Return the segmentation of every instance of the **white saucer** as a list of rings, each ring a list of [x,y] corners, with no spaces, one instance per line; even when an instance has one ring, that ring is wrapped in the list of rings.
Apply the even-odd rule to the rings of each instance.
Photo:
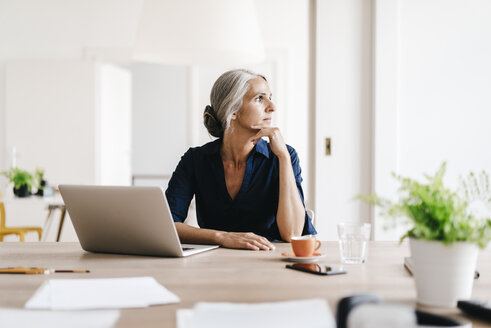
[[[313,256],[309,257],[298,257],[292,252],[285,252],[281,254],[286,260],[294,262],[303,263],[309,263],[316,262],[321,258],[326,256],[326,254],[318,253],[314,253]]]

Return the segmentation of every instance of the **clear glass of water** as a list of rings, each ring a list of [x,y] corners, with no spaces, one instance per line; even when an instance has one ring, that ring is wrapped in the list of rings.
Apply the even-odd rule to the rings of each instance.
[[[371,224],[367,223],[362,223],[350,222],[348,223],[339,223],[337,227],[338,229],[339,245],[341,262],[347,264],[360,264],[366,262],[368,253],[368,244],[370,237]]]

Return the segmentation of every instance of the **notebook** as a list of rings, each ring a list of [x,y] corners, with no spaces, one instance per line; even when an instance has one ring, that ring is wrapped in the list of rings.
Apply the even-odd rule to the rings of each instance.
[[[182,257],[210,250],[219,247],[216,245],[201,245],[181,244],[172,217],[163,188],[157,187],[132,187],[110,186],[70,185],[60,185],[59,189],[81,245],[85,251],[93,252],[171,257]]]

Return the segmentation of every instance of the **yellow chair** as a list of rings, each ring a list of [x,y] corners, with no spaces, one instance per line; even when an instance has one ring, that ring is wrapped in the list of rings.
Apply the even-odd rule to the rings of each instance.
[[[6,227],[6,214],[5,207],[4,203],[0,201],[0,242],[3,241],[3,236],[14,234],[19,236],[21,242],[25,241],[24,240],[24,235],[29,232],[38,232],[38,238],[40,241],[42,234],[42,227]],[[0,197],[1,199],[1,192]]]

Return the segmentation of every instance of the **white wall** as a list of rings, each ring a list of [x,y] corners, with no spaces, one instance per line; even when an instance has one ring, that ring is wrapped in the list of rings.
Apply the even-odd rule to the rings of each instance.
[[[94,184],[100,183],[115,184],[130,184],[131,92],[131,79],[128,71],[114,66],[79,60],[19,60],[10,62],[6,65],[5,104],[5,148],[16,147],[18,155],[17,163],[18,167],[32,171],[38,166],[45,168],[45,176],[50,184],[69,183]]]
[[[375,0],[373,11],[373,52],[374,56],[373,65],[373,182],[373,190],[380,195],[396,195],[397,187],[392,179],[391,172],[399,172],[400,150],[400,140],[398,131],[400,127],[398,95],[399,91],[399,73],[400,69],[399,58],[400,49],[399,45],[400,23],[400,1],[386,0]],[[393,240],[404,233],[404,227],[400,227],[398,232],[384,229],[385,223],[379,214],[381,209],[376,208],[373,214],[373,238],[380,240]]]
[[[178,162],[188,147],[187,132],[187,87],[186,68],[144,63],[132,65],[133,83],[133,116],[132,125],[134,133],[132,139],[132,170],[134,174],[172,174]]]
[[[100,66],[98,70],[99,81],[95,82],[101,86],[97,88],[100,105],[100,126],[96,129],[100,135],[100,143],[96,143],[97,152],[99,153],[96,166],[97,180],[100,184],[107,185],[131,185],[131,169],[132,107],[132,93],[131,72],[127,69],[112,65],[105,64]]]
[[[79,61],[23,60],[8,63],[6,71],[6,134],[5,145],[7,149],[12,146],[17,147],[18,157],[17,163],[18,167],[32,171],[38,166],[46,168],[46,178],[50,184],[67,183],[96,183],[95,176],[96,137],[95,133],[96,97],[96,72],[94,63]]]
[[[40,1],[26,0],[1,0],[0,5],[0,39],[2,43],[0,49],[0,60],[35,59],[65,59],[102,58],[114,60],[128,60],[131,53],[131,48],[135,40],[143,4],[143,0],[83,0],[79,1],[47,0]]]
[[[359,193],[369,193],[371,188],[371,73],[372,58],[371,37],[371,13],[370,2],[362,0],[333,1],[317,1],[317,49],[316,150],[316,196],[316,219],[320,239],[337,240],[336,223],[345,220],[370,220],[370,208],[362,203],[353,201],[353,197]],[[332,156],[325,155],[325,141],[327,137],[331,138]]]
[[[473,170],[491,169],[491,130],[489,126],[491,121],[491,2],[480,0],[455,0],[451,1],[435,0],[429,2],[401,0],[400,61],[400,153],[401,173],[413,176],[421,177],[424,172],[433,173],[443,161],[448,161],[448,183],[455,185],[458,175]],[[437,16],[439,23],[434,23]]]

